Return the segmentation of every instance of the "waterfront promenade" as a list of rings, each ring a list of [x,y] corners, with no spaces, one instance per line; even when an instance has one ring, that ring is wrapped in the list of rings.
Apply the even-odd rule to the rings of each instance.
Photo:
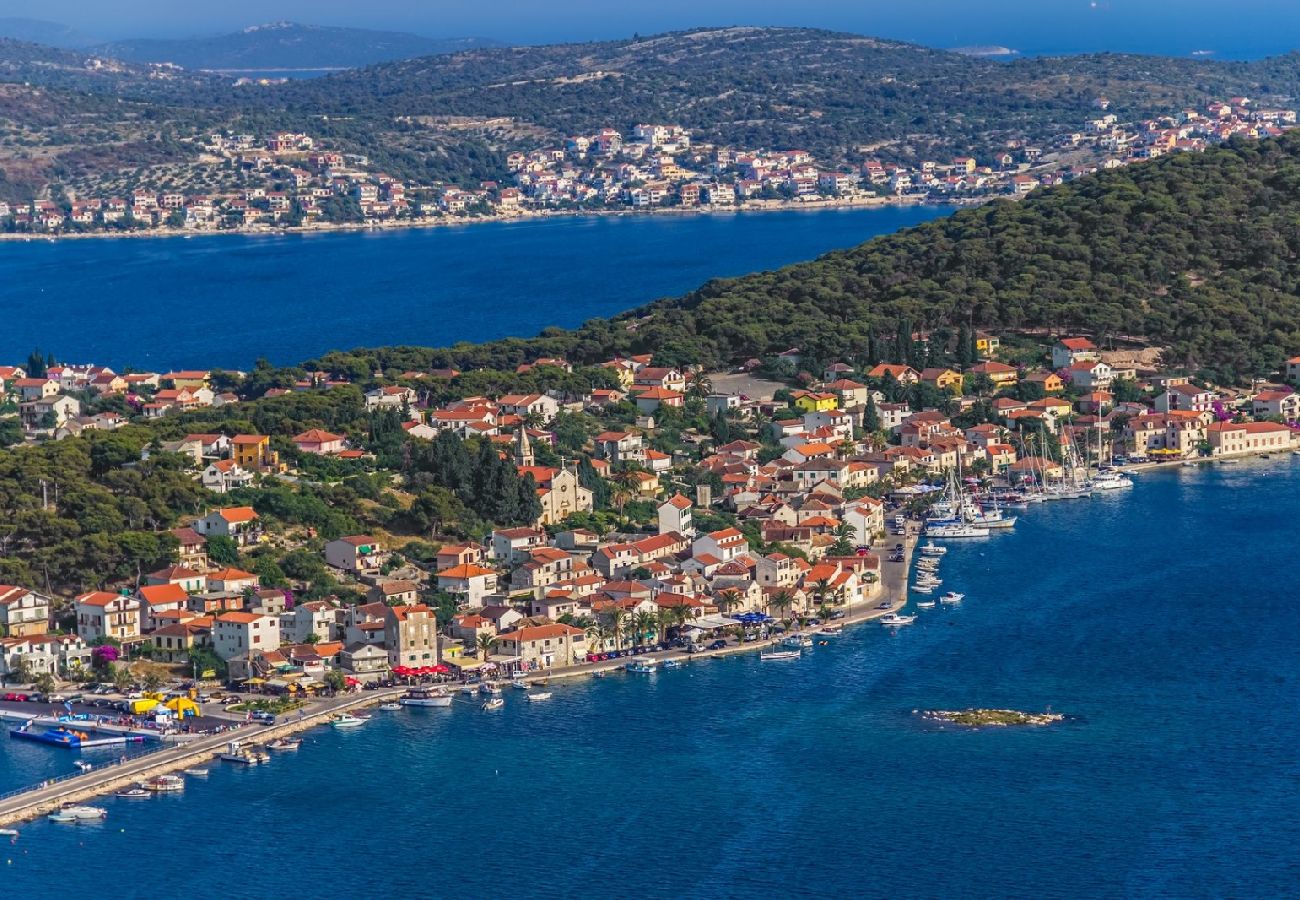
[[[212,760],[225,750],[230,741],[238,740],[245,744],[262,743],[319,725],[326,724],[333,715],[383,701],[401,695],[401,688],[344,695],[325,701],[299,718],[293,718],[272,726],[244,725],[219,734],[197,737],[184,743],[129,758],[123,762],[22,791],[0,800],[0,827],[41,817],[67,803],[81,803],[156,776],[172,773]]]

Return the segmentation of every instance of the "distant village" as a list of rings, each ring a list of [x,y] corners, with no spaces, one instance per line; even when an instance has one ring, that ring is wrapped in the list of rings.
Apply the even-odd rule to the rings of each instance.
[[[613,128],[567,138],[562,146],[509,154],[505,163],[514,183],[483,182],[473,189],[443,184],[408,184],[374,169],[366,158],[321,148],[321,140],[303,133],[278,132],[271,135],[216,133],[205,138],[197,167],[225,172],[224,181],[241,185],[215,194],[141,187],[123,196],[72,196],[17,205],[0,201],[0,232],[51,234],[201,231],[396,223],[420,224],[560,211],[763,208],[774,205],[973,201],[1024,194],[1085,175],[1176,152],[1198,151],[1236,136],[1259,138],[1278,135],[1297,123],[1294,109],[1258,108],[1245,96],[1133,125],[1119,122],[1105,97],[1096,99],[1097,117],[1041,146],[1014,140],[994,159],[961,158],[905,166],[868,159],[853,168],[830,168],[803,150],[749,150],[693,143],[689,130],[672,124],[637,124],[627,136]]]
[[[1070,479],[1072,468],[1225,460],[1293,450],[1300,420],[1300,356],[1281,363],[1275,382],[1219,387],[1164,368],[1152,348],[1103,349],[1087,337],[964,332],[954,335],[916,332],[898,356],[931,363],[840,361],[811,370],[798,348],[715,374],[658,365],[652,354],[610,359],[601,364],[617,386],[578,395],[554,391],[430,402],[429,384],[455,385],[456,370],[408,372],[364,384],[366,407],[396,412],[409,441],[438,441],[443,433],[490,446],[536,484],[540,513],[531,524],[497,528],[472,539],[436,536],[432,555],[420,560],[402,552],[406,538],[384,533],[321,535],[283,528],[253,501],[231,503],[226,495],[296,478],[289,459],[334,458],[363,471],[376,466],[365,436],[313,428],[293,434],[195,433],[149,445],[145,454],[176,454],[211,495],[211,507],[171,530],[177,549],[165,567],[73,596],[53,596],[38,585],[0,585],[0,675],[83,677],[103,642],[182,670],[200,656],[217,659],[230,677],[288,690],[320,685],[334,671],[363,684],[403,673],[537,672],[591,664],[622,648],[671,639],[709,644],[745,632],[745,615],[835,618],[838,611],[877,601],[896,519],[926,502],[926,485],[956,474],[1024,489]],[[0,422],[18,423],[22,442],[57,441],[90,430],[111,430],[224,404],[275,402],[278,395],[335,390],[347,381],[325,371],[252,399],[217,391],[207,370],[120,374],[104,366],[53,364],[36,376],[21,366],[0,367]],[[309,583],[268,588],[255,573],[215,558],[268,545],[302,550],[322,562],[348,596],[295,601]],[[556,455],[556,430],[577,420],[589,428],[580,460]],[[667,447],[659,431],[687,411],[712,425],[682,430]],[[600,506],[645,510],[635,527],[608,525]],[[108,395],[122,398],[124,413],[83,414],[83,405]],[[538,359],[520,369],[567,374],[573,367],[564,359]]]

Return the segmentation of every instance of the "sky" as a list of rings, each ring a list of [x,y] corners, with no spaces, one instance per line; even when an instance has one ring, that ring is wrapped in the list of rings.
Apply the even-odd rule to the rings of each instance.
[[[815,26],[890,37],[943,47],[996,44],[1031,53],[1107,50],[1183,54],[1196,50],[1214,50],[1221,56],[1244,57],[1284,51],[1300,44],[1300,2],[1296,0],[798,0],[536,0],[280,0],[222,0],[216,4],[188,0],[2,0],[0,14],[56,21],[98,38],[211,34],[276,20],[409,31],[437,37],[480,35],[519,44],[612,38],[708,25],[747,24]]]

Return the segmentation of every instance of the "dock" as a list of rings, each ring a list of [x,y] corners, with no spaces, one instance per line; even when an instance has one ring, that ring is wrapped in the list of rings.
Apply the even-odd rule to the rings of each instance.
[[[41,817],[68,803],[82,803],[148,779],[194,767],[213,759],[223,752],[232,739],[246,743],[263,743],[326,723],[334,715],[390,700],[402,694],[405,689],[390,689],[342,696],[326,702],[302,717],[271,726],[243,725],[219,734],[199,736],[188,741],[129,758],[123,763],[111,764],[53,782],[49,782],[16,792],[0,799],[0,828]]]

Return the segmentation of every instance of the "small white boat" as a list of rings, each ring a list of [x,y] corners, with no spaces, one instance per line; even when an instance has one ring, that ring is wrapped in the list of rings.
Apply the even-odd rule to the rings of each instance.
[[[289,751],[298,750],[302,744],[301,739],[297,738],[281,738],[271,742],[267,746],[268,750],[279,751]]]
[[[530,686],[525,679],[514,679],[512,682],[512,686],[516,689],[526,691],[530,689]]]
[[[981,538],[988,537],[990,533],[988,527],[976,527],[968,525],[943,525],[941,526],[930,526],[927,530],[927,534],[934,538],[947,539],[970,538]]]
[[[379,705],[377,708],[382,711],[399,711],[402,707],[399,702],[388,702]]]
[[[813,633],[817,636],[822,637],[833,637],[841,635],[843,630],[841,626],[825,626]]]
[[[493,696],[486,700],[482,705],[482,709],[485,711],[490,711],[499,709],[504,706],[504,700],[500,697]]]
[[[929,556],[942,556],[948,552],[948,548],[940,545],[935,544],[931,541],[919,548],[920,552]]]
[[[224,761],[232,762],[244,765],[257,765],[261,761],[259,753],[251,749],[243,747],[238,740],[228,742],[227,751],[221,754],[219,758]]]
[[[682,668],[686,663],[680,659],[669,659],[664,661],[664,668],[669,669]]]
[[[625,668],[629,673],[644,674],[650,674],[657,671],[658,664],[656,660],[652,659],[642,659],[640,660],[635,660],[626,664]]]
[[[503,690],[500,684],[493,682],[486,682],[481,685],[481,690],[485,693],[491,696],[499,696],[503,694]]]
[[[898,627],[910,625],[914,622],[916,617],[913,615],[901,615],[896,613],[892,613],[884,616],[880,620],[882,626],[889,627]]]
[[[0,836],[7,837],[17,837],[19,834],[18,830],[5,828],[0,828]]]
[[[331,720],[331,724],[337,728],[351,728],[360,727],[368,722],[366,718],[345,713],[335,717]]]
[[[152,796],[151,792],[137,786],[117,792],[115,796],[119,798],[128,799],[146,799]]]
[[[72,805],[61,808],[58,812],[64,815],[70,816],[77,821],[92,821],[101,820],[107,817],[107,810],[99,807],[80,805]]]
[[[957,592],[949,591],[940,597],[940,602],[947,604],[958,604],[964,599],[965,595]]]
[[[78,770],[83,773],[91,771],[93,768],[92,764],[83,760],[79,760],[74,763]]]
[[[192,777],[207,777],[209,773],[209,770],[205,768],[191,768],[183,770],[184,775]]]
[[[159,793],[176,792],[184,790],[185,785],[183,780],[180,776],[172,775],[161,775],[144,781],[142,787],[146,790]]]
[[[931,599],[924,600],[917,600],[914,604],[919,608],[934,608],[936,605],[936,601]]]
[[[916,593],[927,594],[927,595],[933,593],[935,589],[933,586],[919,585],[914,585],[911,590]]]
[[[451,707],[453,697],[438,690],[422,689],[413,689],[401,697],[398,702],[401,706],[422,707]]]
[[[552,692],[540,692],[536,693],[530,693],[526,696],[529,702],[542,702],[551,699],[553,695]]]
[[[473,684],[465,684],[460,688],[460,692],[466,694],[473,695],[478,692],[478,687]]]
[[[802,651],[797,649],[791,650],[776,650],[762,651],[760,654],[760,660],[767,661],[786,660],[797,659],[801,657]]]
[[[805,634],[792,634],[781,641],[780,645],[784,647],[794,649],[811,648],[814,642],[810,636]]]
[[[56,823],[75,824],[79,821],[77,817],[69,813],[62,811],[57,811],[48,815],[48,820]]]

